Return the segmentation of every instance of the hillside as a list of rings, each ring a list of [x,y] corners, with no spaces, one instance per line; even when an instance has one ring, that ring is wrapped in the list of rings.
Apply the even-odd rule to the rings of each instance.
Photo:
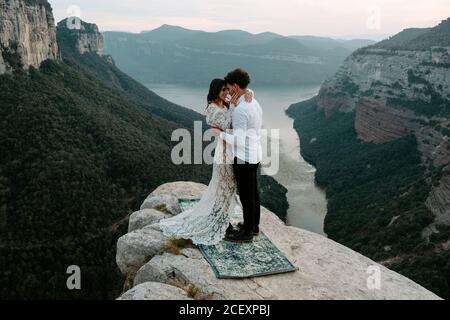
[[[29,75],[14,76],[6,75],[1,76],[0,89],[2,128],[0,135],[2,139],[0,168],[2,178],[6,221],[1,232],[2,270],[11,270],[2,274],[0,296],[9,298],[52,297],[62,298],[72,293],[63,289],[65,276],[63,266],[68,266],[75,261],[85,270],[86,286],[82,294],[84,298],[106,298],[113,294],[119,280],[111,262],[114,250],[106,244],[120,234],[120,228],[116,230],[114,224],[121,221],[139,202],[147,190],[168,179],[192,178],[207,181],[208,169],[199,167],[189,171],[171,164],[169,144],[171,133],[177,126],[142,109],[83,73],[66,65],[47,61],[37,70],[30,70]],[[104,274],[106,278],[98,278],[98,274]]]
[[[194,179],[207,182],[209,171],[206,167],[186,168],[173,165],[170,158],[170,135],[178,125],[150,113],[140,106],[132,103],[118,92],[111,90],[92,77],[92,73],[83,72],[74,66],[46,60],[38,70],[31,68],[28,74],[2,75],[0,83],[2,156],[0,162],[3,200],[1,240],[1,284],[0,296],[10,298],[34,298],[39,297],[56,298],[108,298],[114,295],[121,280],[113,265],[114,248],[110,245],[123,231],[123,220],[130,211],[138,205],[148,190],[169,179]],[[85,286],[81,294],[65,290],[65,268],[75,262],[84,270]]]
[[[425,50],[430,49],[433,47],[450,47],[450,18],[446,18],[448,19],[442,21],[439,25],[433,28],[426,33],[417,37],[417,38],[413,39],[409,45],[411,49]]]
[[[182,107],[162,98],[117,68],[113,57],[108,55],[101,55],[101,60],[98,53],[102,54],[103,50],[100,52],[80,52],[78,41],[81,32],[77,30],[69,30],[67,27],[67,19],[58,23],[57,31],[58,39],[65,62],[70,65],[81,67],[84,72],[90,73],[99,81],[110,88],[115,90],[153,114],[157,115],[167,120],[181,124],[186,127],[192,127],[194,121],[204,120],[203,116],[187,108]],[[92,34],[101,39],[101,46],[103,49],[103,37],[95,24]],[[82,26],[88,26],[90,25],[82,21]]]
[[[298,41],[304,45],[314,50],[319,51],[323,50],[328,51],[333,48],[338,49],[344,50],[352,52],[358,49],[375,43],[373,40],[355,39],[350,40],[334,39],[325,37],[311,36],[292,36],[288,38],[294,39]]]
[[[120,292],[123,280],[114,262],[116,241],[126,230],[128,215],[136,209],[150,191],[166,181],[191,180],[208,183],[211,168],[207,166],[175,166],[170,159],[172,131],[178,128],[192,128],[192,120],[203,120],[203,116],[164,100],[123,73],[115,66],[113,58],[102,54],[103,38],[94,24],[82,23],[81,30],[68,30],[62,21],[56,29],[48,1],[18,0],[0,0],[2,22],[18,29],[0,29],[3,59],[3,67],[0,71],[0,183],[0,299],[114,299]],[[269,178],[263,187],[272,194],[262,198],[268,206],[286,206],[285,189]],[[81,266],[83,281],[82,291],[68,291],[66,285],[67,267],[74,264]],[[8,39],[19,34],[30,38],[18,38],[15,45],[7,47]],[[57,51],[44,56],[40,49],[49,44]],[[45,24],[34,25],[43,21],[37,17],[46,17]],[[26,57],[20,48],[29,49]],[[26,47],[31,40],[37,41],[34,45]],[[22,24],[9,23],[11,19]]]
[[[377,48],[392,49],[400,49],[408,45],[409,41],[410,42],[419,36],[426,33],[431,29],[427,28],[409,28],[411,29],[406,29],[395,35],[385,40],[379,42],[373,46]]]
[[[372,43],[368,41],[348,41],[314,37],[286,37],[273,33],[252,34],[244,31],[236,30],[228,30],[217,32],[208,32],[193,30],[168,25],[164,25],[159,28],[137,34],[120,32],[105,32],[105,51],[114,56],[118,66],[143,83],[180,83],[194,85],[208,85],[211,79],[224,75],[238,65],[249,70],[253,77],[253,84],[289,85],[298,84],[314,84],[321,83],[324,79],[333,74],[348,55],[358,47]]]
[[[450,133],[450,51],[441,38],[449,20],[445,20],[439,26],[428,29],[408,29],[378,44],[358,50],[348,58],[336,74],[322,85],[319,95],[311,100],[291,106],[288,114],[295,119],[295,127],[301,137],[302,155],[317,167],[316,182],[327,190],[328,212],[325,222],[325,231],[330,238],[359,252],[407,276],[445,298],[450,297],[450,148],[448,140]]]
[[[450,46],[450,17],[449,19],[444,20],[438,25],[432,28],[415,28],[407,29],[388,39],[375,44],[373,47],[378,48],[388,49],[411,50],[429,50],[433,47],[446,47]]]

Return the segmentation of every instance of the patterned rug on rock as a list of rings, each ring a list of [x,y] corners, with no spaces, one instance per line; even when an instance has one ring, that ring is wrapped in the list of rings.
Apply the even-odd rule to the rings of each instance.
[[[209,246],[199,245],[198,248],[211,266],[213,271],[217,278],[224,279],[236,279],[249,278],[297,271],[298,269],[271,241],[262,231],[251,243],[234,243],[225,240],[214,246]],[[179,204],[183,211],[195,205],[200,199],[179,199]],[[242,212],[238,209],[232,216],[232,222],[240,221],[239,216],[242,216]]]

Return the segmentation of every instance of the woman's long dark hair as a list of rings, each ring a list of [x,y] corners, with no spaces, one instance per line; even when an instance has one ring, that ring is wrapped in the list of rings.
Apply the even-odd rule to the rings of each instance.
[[[213,79],[210,85],[209,92],[207,98],[207,103],[208,105],[213,102],[216,102],[219,98],[222,89],[226,84],[226,83],[224,79]],[[227,102],[224,102],[224,105],[228,108],[229,106]]]

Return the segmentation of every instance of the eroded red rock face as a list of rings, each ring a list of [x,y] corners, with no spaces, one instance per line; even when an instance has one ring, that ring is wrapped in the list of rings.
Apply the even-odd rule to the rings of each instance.
[[[326,97],[319,99],[318,103],[318,107],[324,110],[326,116],[330,115],[335,111],[345,112],[350,111],[353,109],[353,101],[350,97],[346,96],[341,96],[339,97],[333,97],[335,98]]]
[[[417,129],[417,125],[415,122],[415,116],[413,112],[404,110],[399,110],[386,106],[385,101],[380,99],[370,98],[362,98],[358,103],[355,109],[355,127],[359,138],[367,142],[380,143],[385,143],[408,135],[412,133]]]
[[[427,207],[431,209],[436,216],[436,223],[439,224],[450,225],[450,176],[447,175],[442,178],[438,186],[433,188],[426,202]],[[450,166],[447,166],[445,170],[450,171]]]

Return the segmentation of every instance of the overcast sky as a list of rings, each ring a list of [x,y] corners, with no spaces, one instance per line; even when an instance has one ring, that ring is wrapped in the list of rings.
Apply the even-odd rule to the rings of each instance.
[[[285,35],[314,35],[327,36],[392,35],[408,27],[428,27],[433,26],[450,16],[450,0],[227,0],[94,0],[50,0],[54,10],[57,21],[69,16],[80,15],[83,20],[97,23],[102,31],[113,30],[136,32],[154,29],[163,24],[177,25],[192,29],[215,31],[227,29],[240,29],[255,33],[270,31]]]

